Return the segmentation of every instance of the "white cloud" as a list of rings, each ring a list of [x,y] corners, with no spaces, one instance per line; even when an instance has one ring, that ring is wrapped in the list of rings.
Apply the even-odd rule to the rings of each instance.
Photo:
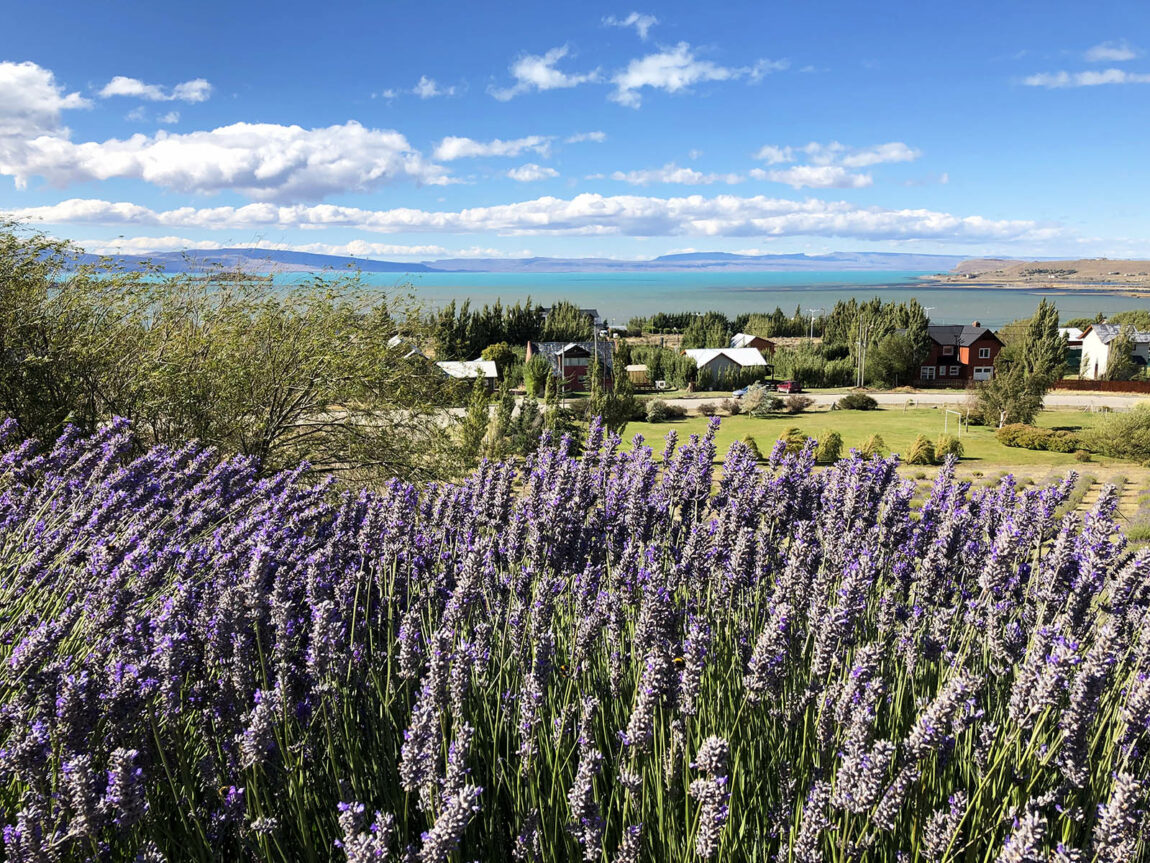
[[[1022,81],[1025,85],[1055,89],[1062,88],[1092,86],[1115,84],[1150,83],[1150,73],[1131,73],[1118,69],[1112,68],[1100,71],[1085,71],[1073,73],[1062,71],[1055,73],[1041,73],[1029,76]]]
[[[439,96],[452,96],[456,94],[456,86],[442,87],[433,79],[424,74],[412,89],[412,93],[422,99],[427,99]]]
[[[744,178],[736,174],[707,174],[670,163],[660,168],[652,169],[633,170],[628,172],[616,171],[611,175],[611,179],[635,185],[645,186],[654,183],[665,183],[689,185],[706,185],[716,183],[734,184],[742,182]]]
[[[794,152],[792,147],[781,147],[770,145],[766,145],[754,154],[754,158],[765,161],[768,164],[780,164],[794,161]]]
[[[116,76],[97,93],[102,99],[119,96],[139,98],[150,101],[181,101],[191,103],[205,102],[211,96],[212,85],[204,79],[198,78],[175,85],[170,91],[159,85],[146,83],[138,79],[124,76]]]
[[[19,139],[60,132],[62,128],[60,115],[62,111],[92,107],[91,103],[77,92],[68,94],[56,81],[52,72],[30,62],[0,62],[0,165],[5,160],[5,139]]]
[[[688,42],[681,42],[672,48],[632,60],[627,67],[611,77],[616,89],[609,97],[619,104],[636,108],[640,106],[643,88],[661,89],[671,93],[679,92],[699,82],[731,80],[746,77],[756,80],[772,68],[782,67],[787,61],[760,61],[752,67],[729,68],[696,58]]]
[[[602,131],[590,131],[592,132],[577,133],[569,136],[563,141],[566,143],[573,143],[588,142],[601,143],[606,141],[607,137],[606,133]]]
[[[1138,52],[1125,40],[1104,42],[1092,47],[1085,52],[1085,60],[1092,62],[1122,62],[1137,58]]]
[[[529,182],[556,177],[560,175],[555,169],[533,163],[527,163],[523,165],[507,171],[507,176],[512,179],[521,182]]]
[[[658,23],[658,19],[651,15],[632,12],[627,17],[620,19],[613,15],[604,17],[602,23],[606,26],[623,27],[634,27],[641,40],[646,41],[651,28]]]
[[[397,98],[399,96],[399,92],[393,88],[389,88],[382,91],[379,95],[381,97],[389,100]]]
[[[507,101],[517,96],[532,90],[542,91],[575,87],[581,84],[599,80],[600,74],[598,69],[582,74],[567,74],[555,68],[556,64],[569,54],[569,47],[565,45],[551,49],[543,55],[523,55],[512,64],[509,70],[516,80],[515,84],[507,88],[489,88],[488,92],[495,98],[501,101]]]
[[[553,137],[533,135],[522,138],[510,140],[495,139],[488,142],[477,141],[468,137],[447,136],[434,149],[433,158],[440,161],[450,161],[461,158],[498,156],[515,157],[526,151],[531,151],[544,155],[548,154]]]
[[[547,196],[521,202],[451,211],[431,211],[409,208],[374,210],[326,204],[283,206],[266,203],[200,209],[189,207],[159,212],[133,203],[75,199],[48,206],[26,208],[11,213],[14,218],[51,224],[75,223],[144,225],[233,231],[244,230],[345,228],[382,233],[493,233],[506,235],[661,236],[740,237],[816,236],[864,240],[928,240],[972,243],[1063,240],[1068,236],[1063,229],[1026,220],[996,220],[921,209],[890,209],[810,198],[799,201],[760,196],[744,197],[729,195],[661,198],[648,196],[581,194],[569,199]]]
[[[179,122],[180,118],[180,113],[177,111],[171,111],[157,118],[161,124],[174,124]]]
[[[33,176],[41,176],[57,187],[88,181],[118,178],[137,179],[165,188],[188,192],[211,193],[230,189],[255,200],[316,200],[333,193],[368,190],[401,180],[440,185],[451,181],[445,168],[429,163],[397,131],[368,129],[353,121],[342,125],[313,129],[283,125],[238,123],[208,131],[178,134],[159,131],[153,136],[138,134],[124,140],[74,143],[62,135],[43,135],[6,142],[0,137],[0,174],[12,175],[20,188]]]
[[[837,165],[797,165],[789,168],[765,171],[761,169],[752,169],[751,176],[757,179],[763,179],[786,184],[796,188],[861,188],[873,185],[873,177],[868,174],[855,173]]]

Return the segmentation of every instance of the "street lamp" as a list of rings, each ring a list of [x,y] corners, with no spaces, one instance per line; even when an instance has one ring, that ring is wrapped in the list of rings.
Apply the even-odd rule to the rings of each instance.
[[[819,307],[817,308],[808,308],[807,310],[810,315],[810,325],[809,340],[813,341],[814,312],[818,311],[825,315],[825,308]]]

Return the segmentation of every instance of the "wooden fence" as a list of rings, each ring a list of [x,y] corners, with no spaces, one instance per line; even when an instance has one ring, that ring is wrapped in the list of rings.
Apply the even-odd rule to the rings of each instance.
[[[1095,380],[1059,380],[1054,385],[1055,389],[1064,390],[1145,394],[1150,393],[1150,381],[1117,381]]]

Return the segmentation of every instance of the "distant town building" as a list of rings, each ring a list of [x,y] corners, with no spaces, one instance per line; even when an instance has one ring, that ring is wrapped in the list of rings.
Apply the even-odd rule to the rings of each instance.
[[[682,352],[695,361],[699,371],[709,373],[713,380],[718,380],[724,373],[761,366],[765,372],[769,366],[758,348],[746,347],[742,348],[689,349]]]
[[[645,387],[650,385],[649,370],[647,364],[630,364],[625,367],[626,372],[631,383],[637,386]]]
[[[1146,366],[1150,357],[1150,332],[1141,331],[1134,327],[1108,323],[1098,323],[1090,326],[1083,332],[1081,343],[1080,375],[1084,378],[1097,380],[1105,377],[1110,357],[1111,344],[1125,328],[1134,343],[1133,360],[1138,366]]]
[[[734,349],[745,348],[754,348],[771,355],[775,352],[776,346],[773,342],[765,338],[755,335],[747,333],[737,333],[730,339],[730,348]]]
[[[604,386],[611,386],[613,382],[613,368],[614,346],[611,341],[603,339],[598,341],[576,342],[528,342],[525,360],[529,361],[536,355],[544,356],[551,363],[553,375],[563,378],[567,387],[585,388],[589,385],[588,376],[597,350],[598,354]]]
[[[928,330],[931,340],[930,352],[920,368],[919,382],[927,384],[936,383],[961,383],[990,380],[994,373],[994,362],[1003,345],[1002,341],[988,328],[976,321],[969,325],[929,325]]]
[[[467,380],[483,378],[488,390],[494,391],[498,384],[498,370],[495,362],[481,359],[470,361],[442,361],[435,363],[447,376],[458,379]]]

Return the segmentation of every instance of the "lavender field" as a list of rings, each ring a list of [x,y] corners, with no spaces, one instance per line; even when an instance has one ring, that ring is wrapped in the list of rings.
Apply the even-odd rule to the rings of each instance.
[[[346,860],[687,861],[1130,861],[1147,859],[1146,777],[1150,766],[1150,554],[1130,552],[1113,519],[1115,495],[1106,491],[1088,516],[1060,512],[1073,483],[1023,490],[1011,482],[973,491],[946,464],[921,512],[911,510],[914,484],[898,479],[895,459],[853,457],[816,471],[812,449],[759,463],[737,442],[717,469],[713,436],[665,443],[663,463],[641,442],[626,451],[594,424],[583,457],[550,440],[524,465],[484,463],[460,484],[402,484],[354,494],[311,478],[305,467],[265,477],[254,462],[190,446],[137,452],[127,423],[115,422],[87,440],[72,432],[42,446],[22,439],[13,423],[0,426],[0,788],[4,854],[8,861]]]

